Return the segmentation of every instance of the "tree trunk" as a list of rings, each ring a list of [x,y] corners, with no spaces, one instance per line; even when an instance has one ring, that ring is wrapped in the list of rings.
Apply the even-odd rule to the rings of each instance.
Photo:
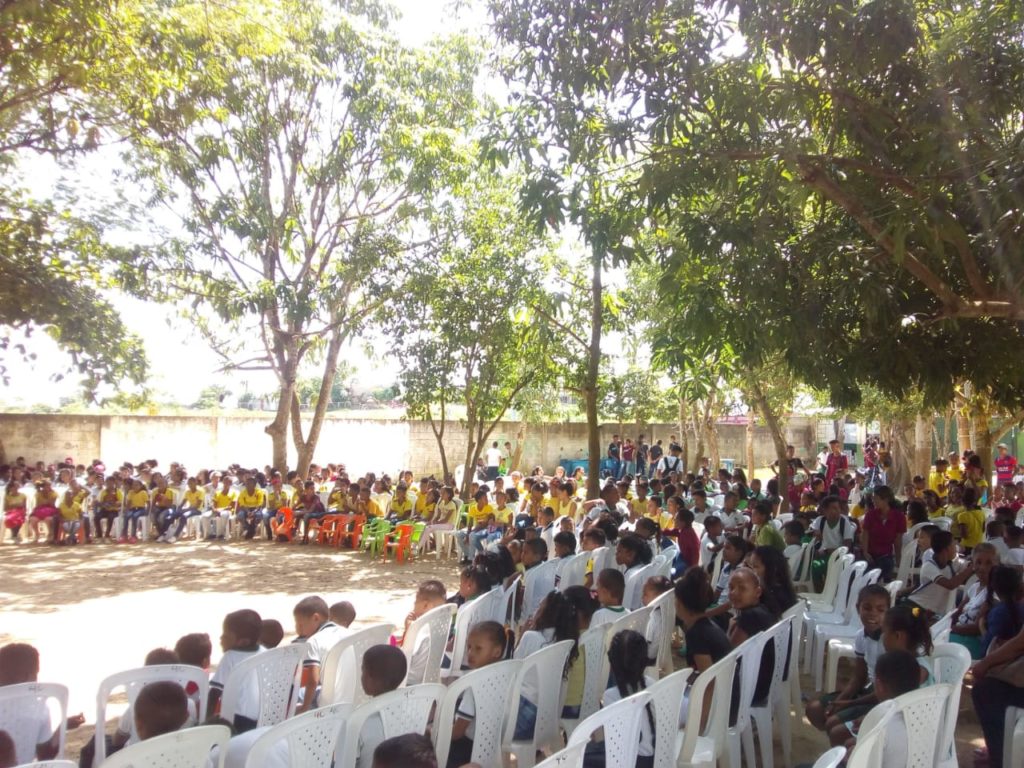
[[[748,483],[753,479],[755,470],[755,418],[752,408],[748,413],[745,437],[745,447],[747,470],[747,477]]]
[[[508,471],[510,472],[518,470],[521,462],[525,444],[525,440],[528,426],[526,421],[521,421],[517,430],[513,452],[509,459]]]
[[[900,495],[904,486],[910,482],[911,476],[910,468],[913,462],[913,454],[912,449],[909,445],[908,435],[913,423],[908,419],[902,419],[890,424],[890,438],[888,442],[892,459],[892,467],[887,477],[887,483],[894,493]]]
[[[942,445],[940,454],[944,459],[952,449],[952,440],[953,426],[955,419],[955,409],[951,407],[947,411],[944,418],[942,441]]]
[[[475,436],[477,421],[474,410],[468,408],[466,417],[467,439],[467,445],[464,460],[464,471],[462,484],[459,490],[459,494],[464,503],[470,503],[469,490],[476,473],[475,459],[477,446]]]
[[[447,483],[450,472],[445,446],[444,437],[446,425],[444,418],[444,410],[442,406],[442,415],[440,421],[440,426],[438,426],[438,421],[433,418],[432,411],[428,405],[427,412],[428,421],[437,443],[442,466],[442,477],[444,482]]]
[[[677,406],[678,426],[680,443],[683,450],[681,459],[683,468],[689,469],[689,441],[687,425],[687,404],[685,398],[679,394]]]
[[[917,414],[915,418],[914,437],[914,447],[913,474],[927,478],[931,464],[931,435],[934,418],[932,414]]]
[[[695,448],[693,458],[693,462],[690,472],[699,473],[704,457],[705,446],[704,437],[704,433],[700,424],[699,405],[693,405],[691,413],[691,428],[694,438]]]
[[[957,423],[958,443],[958,449],[961,456],[965,450],[973,450],[974,443],[972,441],[971,425],[969,416],[962,409],[958,409],[956,419]]]
[[[272,466],[284,475],[288,470],[287,448],[288,444],[288,431],[291,414],[291,407],[295,394],[296,377],[295,364],[289,361],[280,376],[280,391],[276,414],[274,420],[266,426],[264,431],[272,438]]]
[[[312,462],[321,432],[325,415],[331,399],[331,393],[336,376],[340,349],[346,336],[340,329],[335,329],[328,344],[321,384],[307,438],[303,438],[300,414],[298,407],[293,409],[293,440],[297,454],[297,471],[304,476]]]
[[[588,429],[588,452],[587,499],[595,499],[599,497],[600,485],[600,465],[602,454],[598,415],[598,384],[601,352],[600,347],[602,332],[603,317],[602,256],[595,251],[591,257],[592,276],[591,333],[588,355],[586,378],[583,388]]]
[[[780,501],[779,514],[789,511],[789,495],[790,477],[786,438],[783,427],[778,416],[770,406],[764,392],[755,377],[752,374],[749,378],[751,392],[757,409],[768,427],[775,447],[779,470],[777,477],[778,481]]]
[[[972,409],[970,416],[973,449],[981,460],[985,479],[990,483],[993,469],[993,434],[990,428],[990,416],[987,406],[980,404]]]

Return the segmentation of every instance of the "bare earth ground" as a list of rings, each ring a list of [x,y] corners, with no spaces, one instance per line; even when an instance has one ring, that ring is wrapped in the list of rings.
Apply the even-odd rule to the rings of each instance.
[[[93,732],[96,691],[102,679],[113,672],[142,665],[145,654],[155,647],[172,647],[179,636],[191,632],[208,632],[214,645],[214,664],[220,659],[219,638],[223,615],[235,609],[252,608],[265,618],[276,618],[285,628],[287,641],[293,634],[292,609],[297,600],[308,594],[320,594],[330,603],[344,599],[353,603],[358,614],[354,626],[383,622],[400,625],[411,608],[416,583],[427,578],[440,578],[452,592],[458,585],[456,561],[435,559],[433,555],[410,564],[371,562],[366,555],[315,546],[284,545],[263,542],[179,542],[174,545],[99,545],[70,547],[0,545],[0,644],[16,641],[33,643],[41,653],[41,681],[61,682],[70,688],[69,713],[85,713],[87,725],[68,734],[68,756],[74,758]],[[982,743],[967,691],[963,694],[957,737],[961,766],[973,766],[972,748]],[[827,748],[826,740],[804,720],[794,731],[793,757],[795,763],[812,763]],[[121,713],[119,706],[108,707],[108,721]],[[783,765],[782,754],[776,749],[776,765]]]

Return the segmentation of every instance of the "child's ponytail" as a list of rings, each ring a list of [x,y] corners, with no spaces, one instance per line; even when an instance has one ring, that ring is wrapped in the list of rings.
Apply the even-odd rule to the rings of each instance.
[[[884,619],[884,626],[893,631],[906,633],[908,640],[908,650],[916,655],[931,656],[933,649],[933,643],[930,628],[924,610],[915,605],[905,603],[888,609]]]

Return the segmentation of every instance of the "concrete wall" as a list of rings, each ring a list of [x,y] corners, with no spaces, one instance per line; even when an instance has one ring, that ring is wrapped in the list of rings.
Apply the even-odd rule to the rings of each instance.
[[[83,464],[100,457],[108,466],[154,458],[165,466],[172,461],[183,461],[190,470],[221,467],[234,463],[261,467],[271,460],[271,442],[263,430],[270,417],[162,416],[80,416],[53,414],[0,414],[0,439],[7,462],[20,455],[29,460],[57,461],[69,456]],[[439,472],[441,464],[436,440],[428,422],[325,418],[317,453],[317,462],[344,463],[351,472],[412,470],[416,474]],[[586,425],[581,423],[554,423],[529,427],[526,435],[522,466],[542,465],[550,471],[562,458],[579,459],[586,457]],[[815,420],[794,416],[787,428],[787,441],[795,446],[800,457],[815,454]],[[720,455],[745,465],[745,425],[722,424],[720,428]],[[466,429],[456,421],[446,424],[444,440],[451,469],[464,461],[467,442]],[[755,428],[755,461],[760,467],[774,460],[774,447],[766,427]],[[615,434],[636,438],[640,430],[634,425],[605,424],[600,431],[603,449]],[[667,445],[669,434],[679,434],[675,424],[646,425],[643,431],[649,440],[663,439]],[[501,422],[490,437],[501,444],[514,440],[519,423]]]

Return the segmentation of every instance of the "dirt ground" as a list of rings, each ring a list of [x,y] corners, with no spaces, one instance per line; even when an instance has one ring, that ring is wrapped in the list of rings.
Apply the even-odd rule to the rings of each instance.
[[[0,644],[16,641],[33,643],[41,653],[41,681],[61,682],[70,688],[69,714],[84,713],[87,725],[68,734],[68,757],[75,758],[92,733],[96,715],[95,693],[102,679],[113,672],[142,665],[145,654],[155,647],[172,647],[179,636],[192,632],[208,632],[214,644],[214,663],[218,662],[221,620],[227,612],[247,607],[283,623],[287,640],[293,636],[292,607],[303,595],[320,594],[330,603],[343,599],[352,602],[358,614],[354,626],[385,622],[400,625],[411,607],[416,583],[427,578],[440,578],[453,592],[458,584],[456,560],[435,560],[434,554],[410,564],[370,562],[366,555],[315,546],[282,545],[260,542],[179,542],[173,545],[99,545],[70,547],[0,545]],[[957,736],[961,766],[973,766],[972,749],[983,742],[965,690]],[[794,728],[793,764],[812,763],[826,748],[825,739],[804,720]],[[115,702],[108,710],[108,723],[121,712]],[[776,749],[776,766],[784,765],[780,751]]]

